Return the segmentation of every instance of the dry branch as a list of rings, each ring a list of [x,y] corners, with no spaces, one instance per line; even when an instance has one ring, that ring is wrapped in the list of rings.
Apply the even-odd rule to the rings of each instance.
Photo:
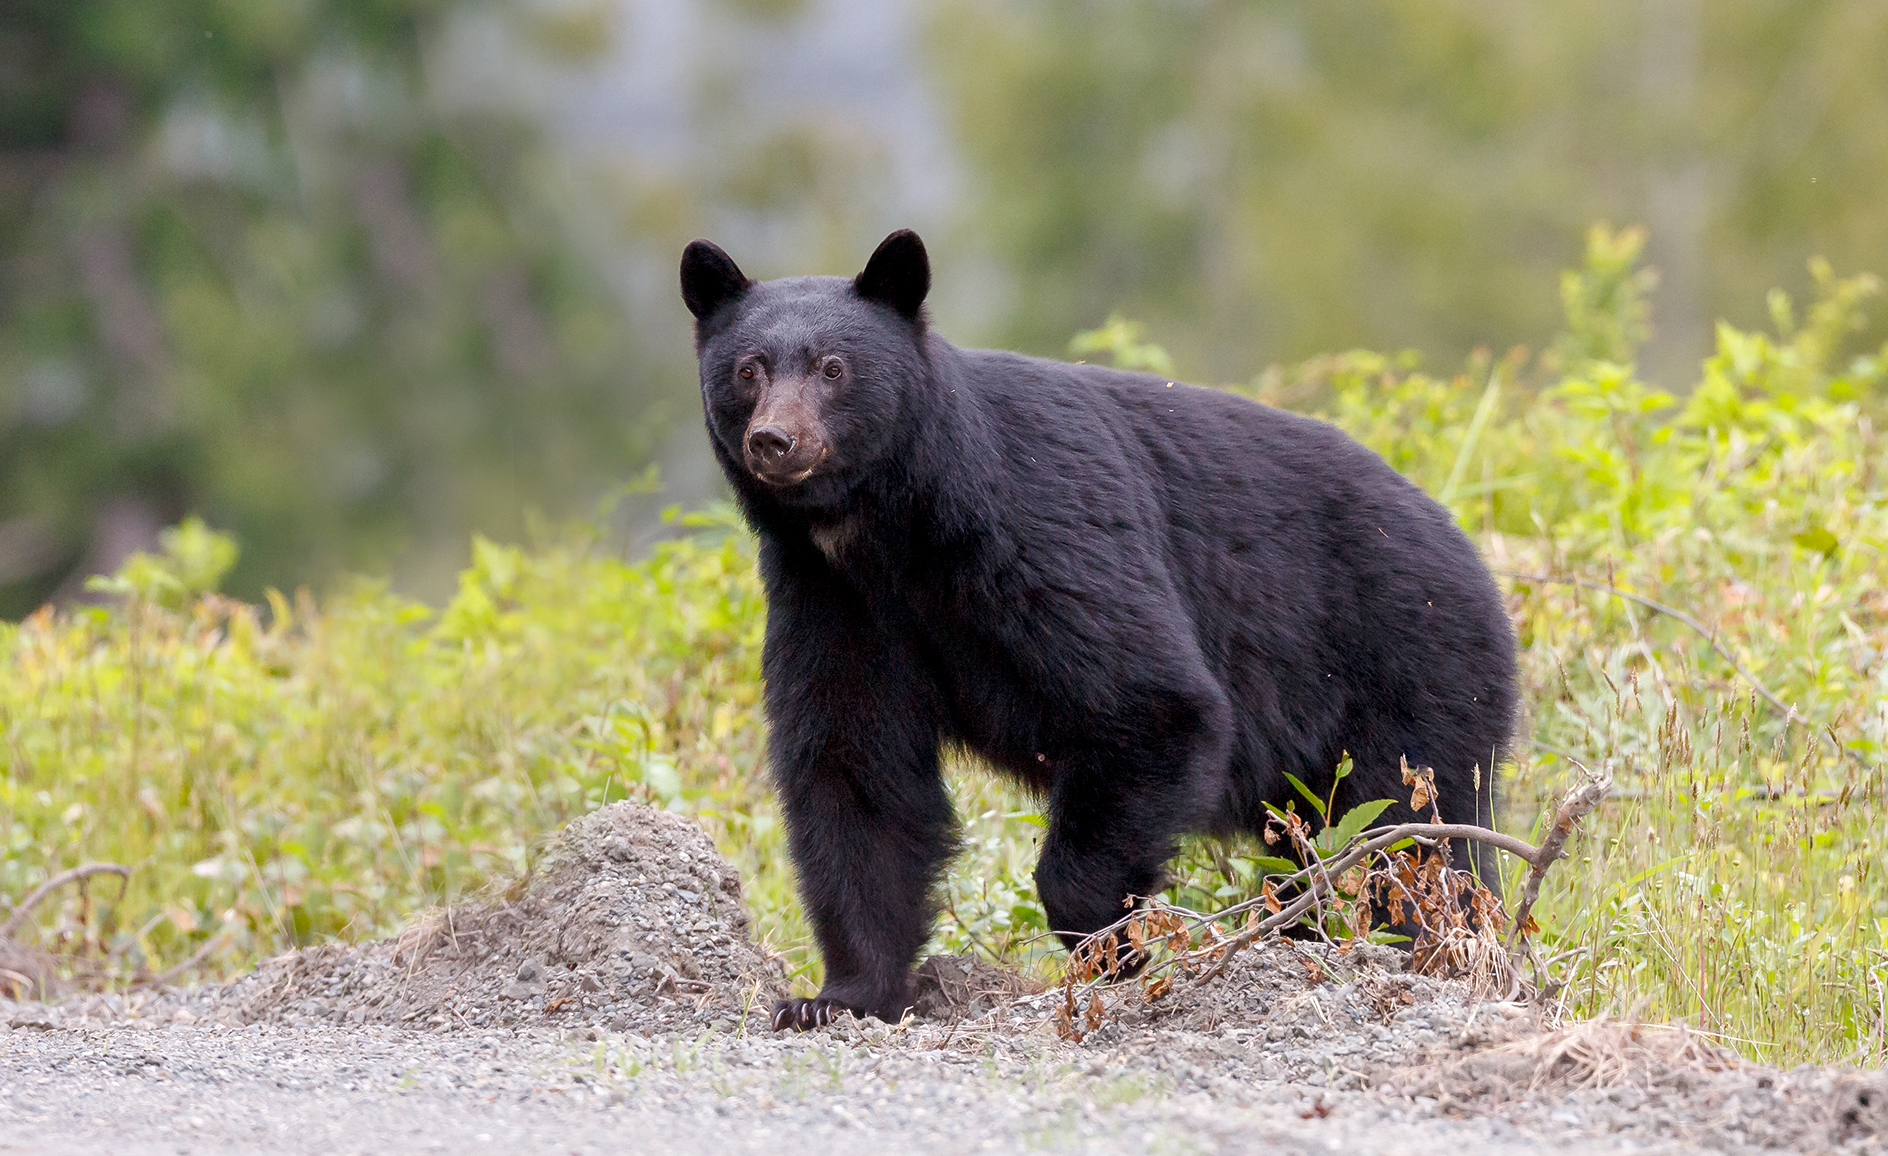
[[[1511,948],[1528,927],[1531,910],[1538,897],[1542,881],[1549,866],[1566,854],[1565,845],[1577,823],[1604,801],[1612,784],[1612,774],[1604,771],[1597,776],[1588,771],[1584,780],[1569,791],[1558,806],[1553,825],[1535,856],[1529,859],[1531,870],[1525,885],[1522,899],[1514,914],[1510,942]]]
[[[46,880],[15,905],[4,923],[0,925],[0,939],[8,938],[46,896],[67,883],[84,880],[99,874],[113,874],[128,881],[130,869],[118,864],[95,862],[80,865],[59,873]]]
[[[225,944],[229,938],[227,932],[220,932],[207,940],[187,959],[153,975],[133,980],[135,986],[161,986],[200,965],[217,949]]]
[[[1534,959],[1525,923],[1548,867],[1566,854],[1565,844],[1578,822],[1605,799],[1611,775],[1594,775],[1583,766],[1584,778],[1564,795],[1546,838],[1539,847],[1513,836],[1470,824],[1416,822],[1372,829],[1358,834],[1334,856],[1323,858],[1307,840],[1299,840],[1301,849],[1312,861],[1296,872],[1269,882],[1299,889],[1289,902],[1280,904],[1271,885],[1261,895],[1207,915],[1154,901],[1084,938],[1072,954],[1057,1020],[1060,1029],[1079,1035],[1084,995],[1119,975],[1124,941],[1131,941],[1143,965],[1148,961],[1142,943],[1166,942],[1172,954],[1140,972],[1151,998],[1171,986],[1171,973],[1198,974],[1201,983],[1221,972],[1237,952],[1259,939],[1295,925],[1336,892],[1335,883],[1353,869],[1407,842],[1439,849],[1452,839],[1472,840],[1514,854],[1532,868],[1507,951],[1503,952],[1497,930],[1484,939],[1500,957],[1499,971],[1507,978],[1510,999],[1523,989],[1520,969],[1511,957],[1516,940],[1527,946],[1527,958]],[[1499,917],[1498,901],[1479,893],[1474,918]],[[1249,918],[1236,935],[1223,935],[1215,925],[1242,914]]]

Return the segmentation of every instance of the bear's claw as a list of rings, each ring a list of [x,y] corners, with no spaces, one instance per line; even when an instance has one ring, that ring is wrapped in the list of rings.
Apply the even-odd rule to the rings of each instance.
[[[825,998],[792,998],[777,1002],[774,1006],[771,1019],[772,1029],[776,1031],[794,1030],[805,1031],[828,1025],[842,1013],[851,1011],[849,1006],[836,1000]]]

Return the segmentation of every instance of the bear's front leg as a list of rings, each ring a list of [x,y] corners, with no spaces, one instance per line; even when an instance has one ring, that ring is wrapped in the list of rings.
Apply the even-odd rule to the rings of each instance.
[[[772,768],[787,827],[801,897],[820,946],[827,977],[816,998],[783,1000],[773,1010],[775,1030],[818,1028],[846,1010],[896,1023],[913,1004],[912,965],[930,930],[932,889],[955,848],[955,823],[939,764],[941,699],[909,646],[880,627],[841,589],[781,581],[770,585],[771,599],[764,664]]]
[[[935,738],[924,751],[901,739],[896,721],[863,713],[835,719],[823,752],[781,750],[792,743],[775,743],[776,774],[803,904],[814,927],[826,969],[826,979],[815,999],[786,999],[775,1005],[772,1023],[775,1030],[819,1028],[845,1009],[896,1024],[913,1004],[912,965],[930,930],[932,888],[955,848],[954,820],[937,763]],[[882,757],[868,760],[863,753],[876,747]]]

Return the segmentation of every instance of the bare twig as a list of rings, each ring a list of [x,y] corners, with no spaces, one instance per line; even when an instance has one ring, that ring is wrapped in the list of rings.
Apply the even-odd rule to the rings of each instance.
[[[1524,887],[1523,897],[1513,916],[1509,945],[1511,950],[1528,925],[1531,909],[1538,897],[1542,881],[1549,866],[1565,854],[1565,845],[1576,824],[1605,800],[1612,783],[1611,771],[1603,771],[1597,775],[1580,766],[1585,775],[1583,781],[1567,792],[1556,811],[1554,822],[1537,853],[1530,861],[1531,871]]]
[[[1333,859],[1325,860],[1316,868],[1309,867],[1279,880],[1279,886],[1297,883],[1317,872],[1328,878],[1339,876],[1371,855],[1406,839],[1439,842],[1458,838],[1478,841],[1508,852],[1533,865],[1541,850],[1522,839],[1476,825],[1420,822],[1373,829],[1362,833],[1349,849]],[[1264,903],[1261,896],[1228,907],[1210,916],[1215,921],[1256,908]],[[1125,918],[1109,929],[1123,925]]]
[[[1454,838],[1472,839],[1506,850],[1532,865],[1540,858],[1540,849],[1514,836],[1469,824],[1411,823],[1364,831],[1340,855],[1282,878],[1283,885],[1303,885],[1303,889],[1278,911],[1247,926],[1237,934],[1192,954],[1218,956],[1202,978],[1217,974],[1237,952],[1259,938],[1292,925],[1322,900],[1332,880],[1377,853],[1409,839],[1442,842]],[[1266,901],[1262,895],[1208,915],[1195,912],[1182,913],[1195,925],[1218,922],[1256,909]],[[1132,913],[1087,937],[1077,950],[1103,942],[1124,929],[1137,913]]]
[[[139,978],[133,981],[133,986],[162,986],[177,977],[197,967],[207,960],[212,953],[228,941],[228,931],[219,931],[216,935],[212,936],[194,953],[187,959],[151,976]]]
[[[61,872],[48,879],[25,896],[12,910],[4,923],[0,925],[0,939],[8,938],[46,896],[67,883],[84,880],[99,874],[114,874],[127,881],[131,870],[124,866],[111,863],[95,862],[80,865]]]

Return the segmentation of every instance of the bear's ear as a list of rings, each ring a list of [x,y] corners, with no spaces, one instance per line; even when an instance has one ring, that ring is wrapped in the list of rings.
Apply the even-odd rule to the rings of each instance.
[[[721,308],[742,296],[753,283],[721,248],[708,241],[697,239],[686,246],[680,265],[681,292],[684,302],[698,322],[705,322]]]
[[[885,303],[907,318],[917,319],[930,285],[930,271],[926,251],[918,235],[910,230],[899,230],[889,235],[878,247],[864,269],[854,280],[855,289],[861,297]]]

